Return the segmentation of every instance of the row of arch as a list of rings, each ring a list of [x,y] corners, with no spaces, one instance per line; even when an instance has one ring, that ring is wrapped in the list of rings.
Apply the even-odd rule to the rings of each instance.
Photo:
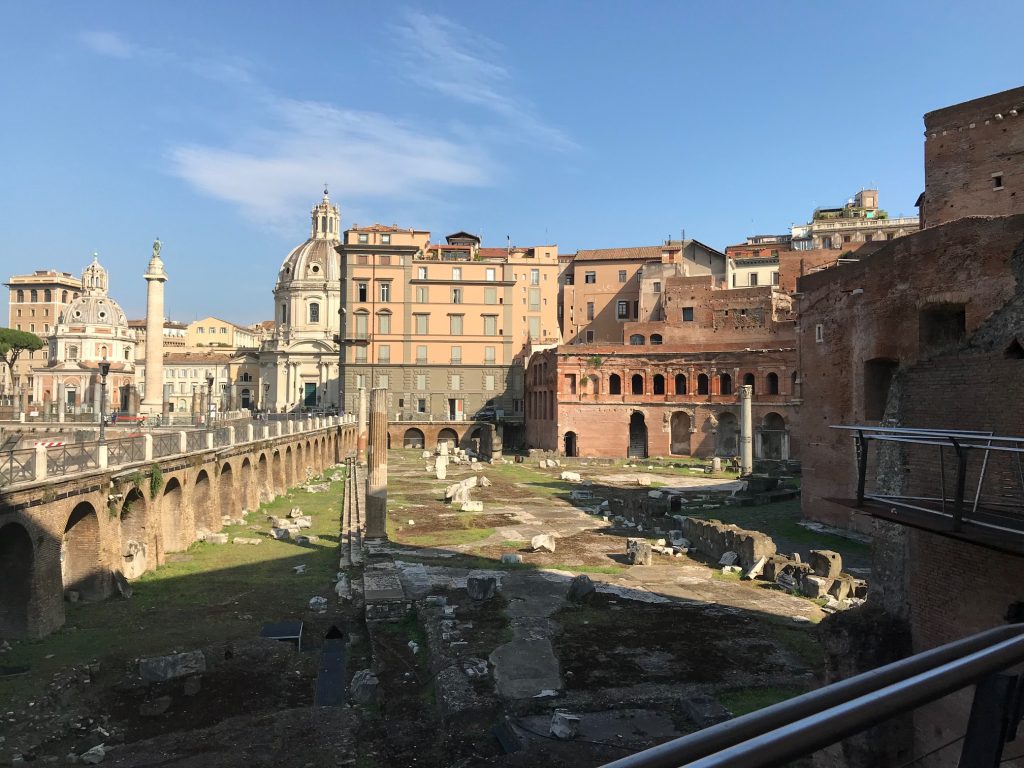
[[[691,382],[684,373],[676,373],[672,381],[672,395],[736,395],[735,383],[732,374],[722,372],[713,377],[701,372]],[[618,373],[610,374],[604,384],[604,394],[624,395],[624,387],[628,387],[628,395],[668,395],[668,379],[661,372],[650,376],[638,372],[628,376],[626,380]],[[602,378],[594,374],[582,376],[579,385],[581,394],[602,395]],[[779,375],[770,371],[764,378],[765,388],[764,395],[781,395]],[[754,395],[758,394],[755,374],[747,372],[741,379],[742,384],[754,387]],[[570,374],[567,394],[576,394],[575,376]],[[791,392],[795,391],[798,375],[794,370],[791,375]]]
[[[103,506],[106,491],[74,505],[61,529],[46,530],[33,520],[15,520],[0,526],[0,637],[34,636],[63,623],[63,610],[59,601],[41,600],[41,594],[58,589],[75,591],[83,601],[100,600],[112,594],[114,574],[118,572],[131,580],[162,563],[167,553],[186,550],[202,531],[219,531],[225,518],[238,519],[243,510],[253,509],[304,481],[307,469],[316,475],[355,448],[354,426],[340,431],[317,435],[249,454],[242,454],[171,473],[154,494],[145,482],[142,488],[131,487],[108,508]],[[60,611],[59,621],[41,615],[43,610]],[[55,557],[52,547],[59,547],[59,557]],[[52,566],[59,562],[59,574]]]
[[[451,448],[460,447],[471,448],[479,453],[484,436],[484,430],[480,427],[474,427],[466,431],[462,439],[454,428],[444,427],[438,431],[433,445],[429,445],[425,434],[420,428],[410,427],[405,430],[402,437],[402,447],[408,449],[433,449],[445,443]],[[389,448],[391,447],[389,434]]]

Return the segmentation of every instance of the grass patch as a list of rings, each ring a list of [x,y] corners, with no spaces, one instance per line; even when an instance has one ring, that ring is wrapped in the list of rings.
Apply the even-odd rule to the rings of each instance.
[[[786,700],[805,692],[800,689],[790,687],[768,686],[764,687],[739,689],[722,693],[717,696],[719,702],[735,716],[741,716]]]
[[[798,624],[786,619],[769,619],[763,623],[764,629],[770,637],[789,651],[808,667],[811,671],[820,672],[824,665],[824,652],[817,639],[815,628],[813,624]]]
[[[423,533],[409,533],[403,530],[398,539],[398,543],[424,547],[451,546],[474,543],[490,537],[495,533],[495,528],[465,528],[447,529]]]
[[[711,574],[711,578],[718,581],[741,582],[742,572],[723,572],[720,570],[716,570]]]

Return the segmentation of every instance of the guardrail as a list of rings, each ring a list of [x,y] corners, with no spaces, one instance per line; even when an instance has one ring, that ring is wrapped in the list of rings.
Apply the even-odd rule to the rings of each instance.
[[[66,444],[61,446],[46,448],[47,475],[64,475],[99,467],[100,457],[99,443],[84,443],[82,444]]]
[[[145,438],[141,436],[116,439],[107,441],[108,463],[112,465],[126,464],[145,460]]]
[[[35,465],[36,449],[16,449],[0,452],[0,485],[5,485],[32,480],[35,476]]]
[[[166,433],[162,434],[155,434],[152,436],[153,446],[152,454],[154,458],[180,453],[181,442],[180,437],[180,433]]]

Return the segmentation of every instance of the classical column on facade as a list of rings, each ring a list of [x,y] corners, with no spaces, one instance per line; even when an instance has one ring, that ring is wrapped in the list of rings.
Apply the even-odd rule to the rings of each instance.
[[[65,403],[66,401],[65,386],[62,381],[58,381],[56,385],[56,405],[57,421],[62,424],[65,420]]]
[[[147,282],[145,377],[145,388],[141,411],[146,415],[164,414],[163,334],[164,312],[164,283],[169,279],[160,256],[161,244],[158,239],[153,243],[152,255],[144,276]]]
[[[741,410],[741,424],[740,435],[741,449],[740,453],[741,461],[741,474],[748,474],[752,473],[753,451],[752,399],[752,386],[743,384],[740,388]]]
[[[367,431],[368,409],[367,397],[365,388],[359,387],[357,395],[357,461],[362,462],[366,460],[367,442],[368,438]]]
[[[368,465],[365,502],[366,514],[366,537],[370,539],[386,538],[387,486],[387,390],[383,388],[373,388],[370,395]]]

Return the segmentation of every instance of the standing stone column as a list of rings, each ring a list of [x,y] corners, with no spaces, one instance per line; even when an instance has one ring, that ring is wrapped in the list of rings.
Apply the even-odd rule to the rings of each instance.
[[[142,405],[142,412],[148,415],[163,414],[164,410],[163,385],[163,353],[164,285],[168,277],[160,257],[161,243],[157,239],[153,245],[153,249],[145,277],[147,284],[145,375],[145,388]]]
[[[371,391],[370,402],[368,468],[366,487],[366,537],[372,539],[386,538],[387,486],[387,389],[374,387]],[[361,389],[361,406],[365,401],[365,390]]]
[[[57,393],[56,395],[57,403],[56,401],[57,421],[62,424],[65,420],[65,409],[66,395],[65,384],[62,382],[58,382],[56,386]]]
[[[367,396],[365,388],[360,387],[358,390],[357,417],[357,461],[362,462],[366,460],[366,456],[368,436],[368,427]]]
[[[752,422],[752,386],[743,384],[740,388],[741,408],[741,428],[740,432],[741,452],[741,474],[748,474],[752,473],[753,450],[752,439],[753,435]]]

